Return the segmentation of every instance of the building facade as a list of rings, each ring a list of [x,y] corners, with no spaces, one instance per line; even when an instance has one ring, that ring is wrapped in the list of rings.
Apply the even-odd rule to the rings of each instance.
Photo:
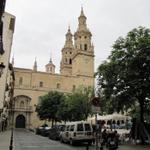
[[[73,36],[69,26],[66,36],[66,40],[64,46],[61,51],[62,52],[62,56],[60,64],[60,74],[55,74],[55,66],[52,61],[52,57],[45,67],[45,72],[38,71],[36,59],[34,63],[33,68],[34,69],[16,68],[14,69],[15,73],[15,78],[14,101],[14,110],[13,108],[14,116],[14,126],[17,127],[30,128],[34,128],[41,124],[41,121],[39,120],[35,111],[35,107],[38,102],[38,98],[52,90],[55,90],[67,93],[71,92],[80,86],[89,87],[94,87],[94,47],[91,42],[92,35],[87,27],[86,20],[87,19],[82,9],[80,15],[78,19],[79,22],[77,30]]]
[[[1,73],[0,74],[0,130],[3,130],[3,126],[4,122],[7,123],[6,120],[8,120],[8,116],[9,112],[8,112],[10,100],[11,100],[10,96],[13,96],[9,93],[12,92],[11,88],[11,83],[13,78],[13,82],[14,82],[14,78],[12,72],[13,71],[12,67],[11,67],[9,62],[10,58],[11,49],[13,38],[14,29],[15,23],[15,16],[12,15],[8,13],[4,12],[2,18],[3,25],[2,34],[3,32],[2,41],[3,53],[0,54],[0,63],[1,67],[3,64],[3,69]],[[11,77],[12,79],[10,79]]]

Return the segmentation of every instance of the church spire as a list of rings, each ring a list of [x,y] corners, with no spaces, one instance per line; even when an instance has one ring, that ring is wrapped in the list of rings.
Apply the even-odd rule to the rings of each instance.
[[[73,43],[72,36],[73,36],[70,29],[70,26],[68,26],[68,30],[66,34],[66,39],[65,44],[62,50],[62,57],[60,65],[60,70],[61,74],[66,75],[71,75],[72,69],[72,57],[74,48]]]
[[[72,60],[72,75],[91,76],[93,79],[94,69],[94,48],[92,44],[91,46],[91,39],[92,35],[88,28],[87,29],[86,19],[87,19],[85,15],[84,14],[83,8],[82,6],[80,16],[78,18],[79,23],[78,26],[77,30],[74,35],[74,48]]]
[[[77,51],[78,50],[86,52],[92,51],[91,42],[91,38],[92,34],[91,33],[87,27],[86,20],[87,19],[85,15],[84,14],[83,7],[81,7],[81,12],[79,17],[78,18],[79,23],[78,26],[77,30],[74,35],[75,42],[74,40],[74,45]]]
[[[52,61],[52,54],[50,54],[50,58],[49,63],[52,64],[53,64]]]
[[[85,15],[84,14],[83,7],[81,7],[81,13],[78,19],[79,23],[78,28],[79,32],[81,30],[87,30],[86,19],[87,19]]]
[[[79,16],[84,16],[85,17],[83,9],[83,5],[81,8],[81,15]]]
[[[68,30],[66,34],[66,39],[65,43],[64,48],[68,47],[71,48],[73,47],[72,34],[70,28],[70,26],[68,26]]]
[[[37,62],[35,57],[35,59],[33,69],[33,71],[37,71]]]

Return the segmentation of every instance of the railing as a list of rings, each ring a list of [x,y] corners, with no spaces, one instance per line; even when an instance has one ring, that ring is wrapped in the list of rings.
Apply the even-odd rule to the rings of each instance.
[[[28,106],[30,107],[13,107],[12,110],[15,111],[30,112],[33,112],[33,110],[32,106]]]

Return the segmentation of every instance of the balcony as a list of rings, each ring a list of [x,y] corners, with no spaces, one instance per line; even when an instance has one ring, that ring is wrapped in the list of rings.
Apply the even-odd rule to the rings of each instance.
[[[30,107],[13,107],[12,111],[13,110],[15,112],[33,112],[33,110],[32,106],[28,106]]]

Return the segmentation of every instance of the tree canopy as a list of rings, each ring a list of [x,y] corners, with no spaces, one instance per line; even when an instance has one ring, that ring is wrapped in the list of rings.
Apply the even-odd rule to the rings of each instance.
[[[83,120],[87,119],[88,115],[92,112],[91,111],[90,99],[93,92],[93,89],[89,87],[81,87],[79,88],[72,93],[67,95],[66,97],[68,105],[68,112],[70,115],[70,116],[69,120],[72,121],[76,121]]]
[[[52,125],[53,125],[53,121],[72,121],[85,120],[91,112],[90,98],[92,93],[93,93],[93,89],[89,87],[79,87],[81,88],[77,89],[71,93],[63,93],[55,91],[51,91],[47,94],[39,97],[39,102],[36,108],[37,115],[38,115],[40,119],[48,119],[52,121]]]
[[[60,108],[60,107],[64,101],[64,94],[60,92],[54,91],[50,91],[49,93],[43,96],[40,96],[39,98],[39,102],[36,107],[36,111],[38,116],[39,116],[39,118],[43,120],[44,119],[48,119],[52,121],[52,125],[53,127],[53,122],[56,121],[58,121],[59,117],[58,115],[57,115]]]
[[[115,40],[111,54],[107,60],[98,67],[97,73],[98,79],[99,93],[101,96],[103,100],[104,104],[110,111],[114,111],[114,109],[118,111],[130,108],[137,104],[138,103],[140,108],[140,112],[141,116],[140,117],[141,121],[143,121],[144,106],[146,101],[150,99],[150,28],[140,27],[129,32],[125,38],[121,37],[120,36],[116,42]]]

